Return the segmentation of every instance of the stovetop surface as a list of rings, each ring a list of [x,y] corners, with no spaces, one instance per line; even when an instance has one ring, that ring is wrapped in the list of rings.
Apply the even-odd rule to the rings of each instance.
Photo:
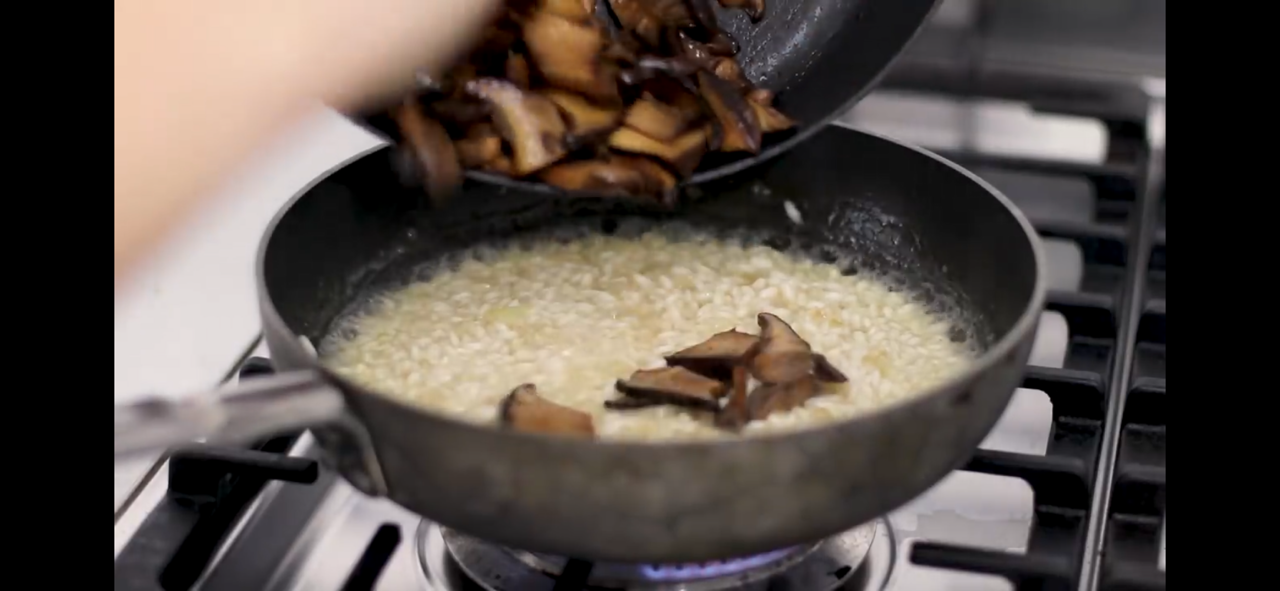
[[[1123,118],[1083,123],[1069,132],[1099,140],[1047,146],[1067,134],[1068,120],[972,101],[954,102],[884,91],[863,102],[844,122],[932,147],[975,171],[1013,198],[1046,239],[1052,289],[1026,377],[1002,419],[968,465],[887,518],[870,559],[876,588],[916,591],[984,591],[1002,589],[1164,589],[1164,268],[1163,183],[1141,141],[1142,123]],[[240,468],[237,482],[207,470],[210,455],[201,449],[178,452],[137,495],[132,508],[117,519],[116,589],[233,589],[302,590],[351,589],[455,591],[425,579],[415,540],[422,520],[384,500],[366,498],[311,462],[311,439],[307,435],[264,442],[266,451],[293,456],[285,462],[248,456],[238,461],[261,460],[254,469]],[[260,362],[249,364],[249,373],[267,370]],[[1037,148],[1054,156],[1033,155]]]

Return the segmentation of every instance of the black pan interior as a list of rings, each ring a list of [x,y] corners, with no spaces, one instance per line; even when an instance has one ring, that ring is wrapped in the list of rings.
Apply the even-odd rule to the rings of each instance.
[[[791,147],[850,108],[854,102],[868,92],[925,21],[939,0],[767,0],[766,19],[753,26],[741,11],[720,8],[714,0],[709,0],[715,7],[721,24],[740,44],[739,62],[749,78],[760,86],[775,91],[777,107],[801,124],[796,130],[770,135],[759,157],[720,153],[708,155],[690,183],[699,183],[736,172],[761,159],[767,159]],[[374,111],[354,116],[355,121],[394,141],[400,138],[394,123],[382,113]],[[476,173],[469,176],[499,181],[500,177]]]
[[[677,223],[715,234],[747,233],[775,247],[794,250],[841,265],[848,273],[875,273],[922,296],[936,308],[952,314],[974,344],[984,348],[1011,328],[1030,302],[1036,278],[1035,256],[1024,228],[989,188],[958,168],[909,147],[851,130],[830,126],[796,150],[758,170],[758,174],[725,178],[705,186],[701,199],[673,213],[647,211],[620,201],[558,198],[472,182],[449,207],[438,211],[424,208],[420,191],[404,188],[397,180],[386,147],[357,159],[316,184],[292,204],[267,237],[261,266],[267,294],[289,329],[320,344],[341,316],[376,294],[424,276],[423,269],[435,269],[443,259],[476,245],[499,243],[567,227],[579,232],[625,232],[659,223]],[[783,209],[787,199],[801,212],[804,224],[793,224]]]

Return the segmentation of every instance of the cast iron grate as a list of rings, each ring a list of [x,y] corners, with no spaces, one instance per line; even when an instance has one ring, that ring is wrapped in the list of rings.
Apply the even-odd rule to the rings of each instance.
[[[1017,477],[1029,483],[1034,495],[1034,517],[1025,554],[931,542],[915,543],[908,557],[915,564],[999,576],[1009,580],[1017,591],[1084,589],[1107,591],[1164,591],[1165,574],[1159,563],[1165,500],[1165,248],[1162,150],[1153,156],[1145,141],[1145,127],[1126,116],[1106,122],[1115,163],[1090,165],[964,153],[946,155],[964,165],[1033,174],[1085,178],[1098,196],[1092,223],[1032,220],[1042,237],[1074,240],[1081,248],[1085,265],[1081,292],[1050,292],[1047,307],[1064,315],[1071,332],[1065,369],[1028,367],[1023,387],[1045,391],[1053,405],[1051,441],[1044,457],[980,450],[964,469],[989,474]],[[1095,486],[1110,469],[1110,494],[1098,495]],[[1097,519],[1098,507],[1105,507],[1106,519]],[[1118,433],[1107,446],[1109,429]],[[1095,586],[1089,570],[1098,572]]]

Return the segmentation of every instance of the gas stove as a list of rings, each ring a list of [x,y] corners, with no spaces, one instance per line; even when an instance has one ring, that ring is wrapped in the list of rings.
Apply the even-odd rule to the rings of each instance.
[[[869,98],[843,122],[924,144],[973,169],[1021,206],[1046,241],[1051,280],[1048,302],[1025,378],[1000,422],[965,466],[903,508],[832,538],[764,554],[705,563],[655,565],[607,564],[505,548],[426,521],[385,500],[366,497],[317,464],[315,443],[308,433],[284,435],[241,450],[198,446],[172,451],[116,515],[116,590],[300,590],[551,591],[594,589],[716,591],[721,589],[815,591],[1163,590],[1165,481],[1163,95],[1146,88],[1146,109],[1093,114],[1088,132],[1099,136],[1097,153],[1038,155],[1024,148],[1051,144],[1053,122],[1015,151],[996,111],[973,100],[930,106],[926,97],[880,93]],[[272,371],[263,346],[256,342],[236,364],[243,379]],[[914,102],[921,107],[910,113],[895,112]]]

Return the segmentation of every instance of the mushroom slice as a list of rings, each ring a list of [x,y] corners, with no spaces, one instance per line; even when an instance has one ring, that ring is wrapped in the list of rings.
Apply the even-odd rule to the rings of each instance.
[[[736,55],[739,49],[737,42],[720,26],[710,0],[684,0],[685,5],[696,24],[704,31],[708,41],[707,45],[716,55],[727,56]]]
[[[527,90],[530,86],[530,70],[528,61],[523,55],[512,52],[508,57],[505,66],[505,78],[522,89]]]
[[[748,403],[748,395],[747,391],[749,379],[749,372],[746,366],[740,364],[734,366],[731,371],[732,375],[732,388],[731,393],[723,408],[718,412],[715,418],[716,426],[736,430],[744,426],[750,419],[750,411]]]
[[[462,135],[469,135],[470,129],[476,125],[489,123],[491,110],[488,104],[469,97],[451,97],[432,101],[425,106],[426,112],[452,132]]]
[[[653,139],[663,142],[670,142],[676,139],[688,126],[692,118],[689,114],[671,106],[662,103],[655,99],[651,94],[645,93],[628,109],[623,123]]]
[[[671,57],[661,57],[645,56],[636,60],[634,67],[619,72],[619,81],[625,86],[635,86],[652,80],[670,78],[685,79],[693,75],[701,66],[697,62],[681,56]]]
[[[719,5],[725,8],[736,9],[741,9],[748,17],[752,23],[758,23],[765,17],[765,0],[718,0]]]
[[[765,102],[759,102],[752,98],[759,95],[749,94],[746,101],[753,111],[763,133],[770,133],[790,129],[796,125],[796,121],[785,115]]]
[[[645,176],[650,186],[649,194],[659,196],[664,205],[674,205],[676,196],[675,191],[678,182],[675,176],[663,166],[649,157],[615,154],[610,157],[611,161],[638,171]]]
[[[810,345],[805,341],[782,319],[770,313],[759,313],[758,322],[761,329],[760,342],[756,347],[750,362],[751,373],[764,384],[781,384],[795,382],[811,374],[814,369],[814,357]]]
[[[569,191],[592,193],[604,196],[652,195],[658,197],[661,203],[669,204],[674,202],[673,190],[677,184],[675,178],[660,166],[642,158],[613,156],[603,159],[562,163],[545,170],[541,175],[544,182]]]
[[[712,69],[715,75],[721,79],[727,82],[740,91],[748,90],[751,86],[750,81],[746,78],[745,74],[735,59],[727,57],[714,58],[712,65]]]
[[[513,175],[515,168],[512,159],[504,154],[497,158],[483,164],[480,168],[484,171],[509,176]]]
[[[751,420],[764,420],[774,413],[787,411],[801,406],[819,393],[818,382],[813,376],[806,376],[798,380],[783,384],[763,384],[752,391],[748,399],[748,414]]]
[[[719,124],[723,136],[719,149],[726,152],[743,151],[757,154],[762,146],[761,129],[753,109],[733,87],[713,74],[700,70],[698,77],[700,92]]]
[[[595,8],[595,0],[542,0],[541,5],[542,10],[563,18],[580,21],[585,21],[594,16]]]
[[[590,414],[552,402],[539,395],[534,384],[524,384],[519,386],[503,399],[499,408],[499,422],[502,426],[517,431],[531,433],[553,434],[577,437],[592,438],[596,435],[592,419]]]
[[[455,148],[446,131],[439,123],[427,117],[415,98],[408,98],[394,111],[394,117],[406,144],[414,157],[414,161],[419,168],[430,199],[437,205],[442,204],[462,181],[462,171]]]
[[[478,135],[461,139],[454,143],[459,159],[465,167],[470,168],[480,167],[503,156],[501,138],[495,134],[489,135]]]
[[[468,92],[490,103],[493,108],[493,118],[499,132],[510,145],[514,156],[512,163],[514,173],[521,176],[537,171],[555,162],[565,155],[565,125],[554,103],[538,94],[524,92],[509,82],[488,77],[471,81],[467,85]]]
[[[702,128],[696,128],[688,131],[668,143],[656,140],[628,127],[622,127],[612,133],[609,138],[608,145],[613,148],[625,152],[654,156],[670,165],[682,178],[691,175],[705,153],[707,144],[707,131]]]
[[[664,29],[691,27],[695,22],[682,0],[609,0],[609,6],[622,28],[632,33],[652,46],[660,46]]]
[[[716,379],[729,379],[735,366],[739,364],[748,351],[760,341],[757,336],[731,329],[714,335],[708,339],[696,345],[683,349],[665,357],[666,362],[671,366],[683,367],[700,374]]]
[[[662,405],[663,403],[656,400],[624,397],[604,401],[605,408],[612,410],[618,410],[623,411],[644,409]]]
[[[719,410],[719,398],[726,394],[728,390],[724,383],[698,374],[681,367],[668,367],[664,368],[636,371],[627,380],[618,380],[615,385],[617,390],[630,397],[657,401],[666,404],[690,408],[714,411]]]
[[[831,363],[823,354],[816,354],[813,356],[814,364],[814,375],[820,382],[835,383],[843,383],[848,382],[848,377]]]
[[[617,109],[606,108],[595,105],[575,94],[566,91],[551,89],[541,93],[556,104],[564,114],[569,126],[570,133],[577,137],[592,136],[605,133],[613,130],[619,125],[621,117],[621,111]]]
[[[754,88],[747,93],[746,97],[749,102],[757,103],[766,106],[772,106],[774,98],[774,93],[768,89],[760,88]]]
[[[619,100],[616,65],[600,59],[607,40],[602,29],[594,23],[577,23],[547,12],[537,12],[524,22],[524,41],[536,66],[550,84],[585,95],[599,102],[615,102]]]

